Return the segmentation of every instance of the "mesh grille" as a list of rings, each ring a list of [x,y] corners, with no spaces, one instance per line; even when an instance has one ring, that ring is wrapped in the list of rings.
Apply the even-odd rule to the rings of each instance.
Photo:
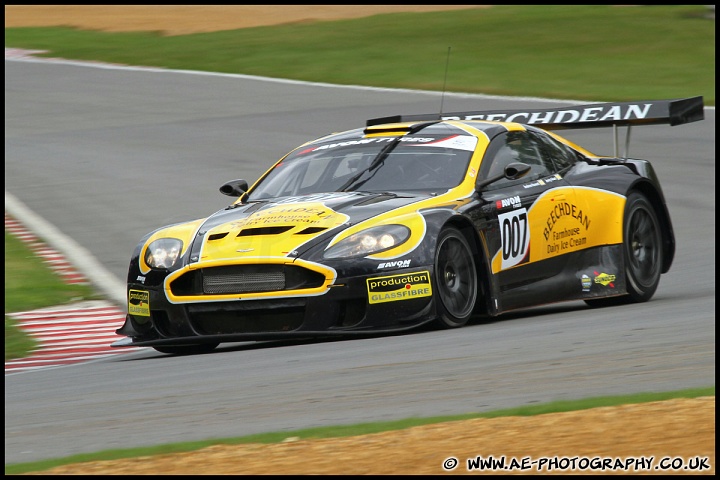
[[[203,292],[206,294],[216,294],[258,292],[280,290],[285,289],[285,271],[265,272],[259,273],[231,271],[226,272],[218,271],[221,269],[209,269],[204,272],[203,279]]]
[[[326,279],[323,274],[305,268],[292,265],[270,264],[248,264],[211,267],[187,272],[170,283],[170,288],[173,294],[180,297],[184,296],[238,294],[270,292],[308,289],[321,287]]]

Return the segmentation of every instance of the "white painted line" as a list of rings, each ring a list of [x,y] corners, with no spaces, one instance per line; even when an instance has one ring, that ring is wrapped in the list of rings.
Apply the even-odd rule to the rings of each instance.
[[[95,258],[89,251],[61,232],[55,226],[36,214],[10,193],[5,190],[5,208],[9,214],[17,219],[22,219],[22,224],[29,230],[41,238],[64,255],[82,274],[111,300],[120,306],[125,306],[126,298],[126,284],[118,279],[101,264]]]

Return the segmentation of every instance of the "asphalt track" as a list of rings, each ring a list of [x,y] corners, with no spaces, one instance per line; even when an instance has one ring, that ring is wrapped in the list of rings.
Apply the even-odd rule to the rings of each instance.
[[[633,129],[630,155],[652,160],[663,184],[674,224],[678,249],[672,270],[663,277],[653,301],[642,305],[592,310],[579,302],[534,309],[456,330],[357,340],[307,343],[224,344],[211,354],[192,357],[170,357],[147,349],[83,364],[5,375],[5,464],[25,462],[103,450],[332,425],[475,412],[566,399],[715,385],[715,109],[709,108],[704,121],[676,127],[652,126]],[[139,237],[163,224],[202,217],[232,202],[217,191],[227,179],[245,178],[253,182],[267,166],[296,145],[327,133],[362,126],[367,118],[402,113],[529,107],[538,104],[562,106],[563,102],[315,85],[236,76],[115,68],[77,64],[5,60],[5,204],[18,208],[29,223],[43,230],[48,242],[63,252],[90,277],[102,283],[109,297],[121,299],[127,262]],[[598,153],[612,153],[612,130],[586,130],[566,135]]]

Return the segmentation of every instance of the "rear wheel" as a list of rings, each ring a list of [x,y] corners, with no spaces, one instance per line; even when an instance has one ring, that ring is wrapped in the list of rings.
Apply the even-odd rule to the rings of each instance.
[[[217,343],[208,343],[204,344],[189,345],[177,346],[157,346],[152,348],[161,353],[179,355],[190,355],[208,353],[214,350],[219,344]]]
[[[451,227],[442,231],[438,239],[435,257],[435,273],[438,304],[438,317],[436,324],[443,328],[456,328],[465,325],[470,318],[475,307],[477,296],[477,277],[474,259],[468,243],[462,234],[456,229]]]
[[[587,304],[591,306],[606,306],[627,303],[639,303],[648,301],[654,294],[658,286],[662,267],[662,240],[659,222],[652,206],[644,195],[636,192],[628,196],[625,209],[623,239],[623,252],[625,264],[627,295],[616,297],[586,300]]]

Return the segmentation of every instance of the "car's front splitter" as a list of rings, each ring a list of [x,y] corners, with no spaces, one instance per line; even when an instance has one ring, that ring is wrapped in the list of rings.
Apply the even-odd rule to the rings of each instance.
[[[339,330],[317,331],[271,332],[213,335],[194,336],[146,340],[139,340],[129,337],[124,338],[111,344],[111,347],[121,348],[126,347],[182,346],[212,343],[224,343],[254,341],[290,340],[341,338],[361,338],[404,333],[418,328],[433,320],[431,318],[408,326],[368,330]]]

